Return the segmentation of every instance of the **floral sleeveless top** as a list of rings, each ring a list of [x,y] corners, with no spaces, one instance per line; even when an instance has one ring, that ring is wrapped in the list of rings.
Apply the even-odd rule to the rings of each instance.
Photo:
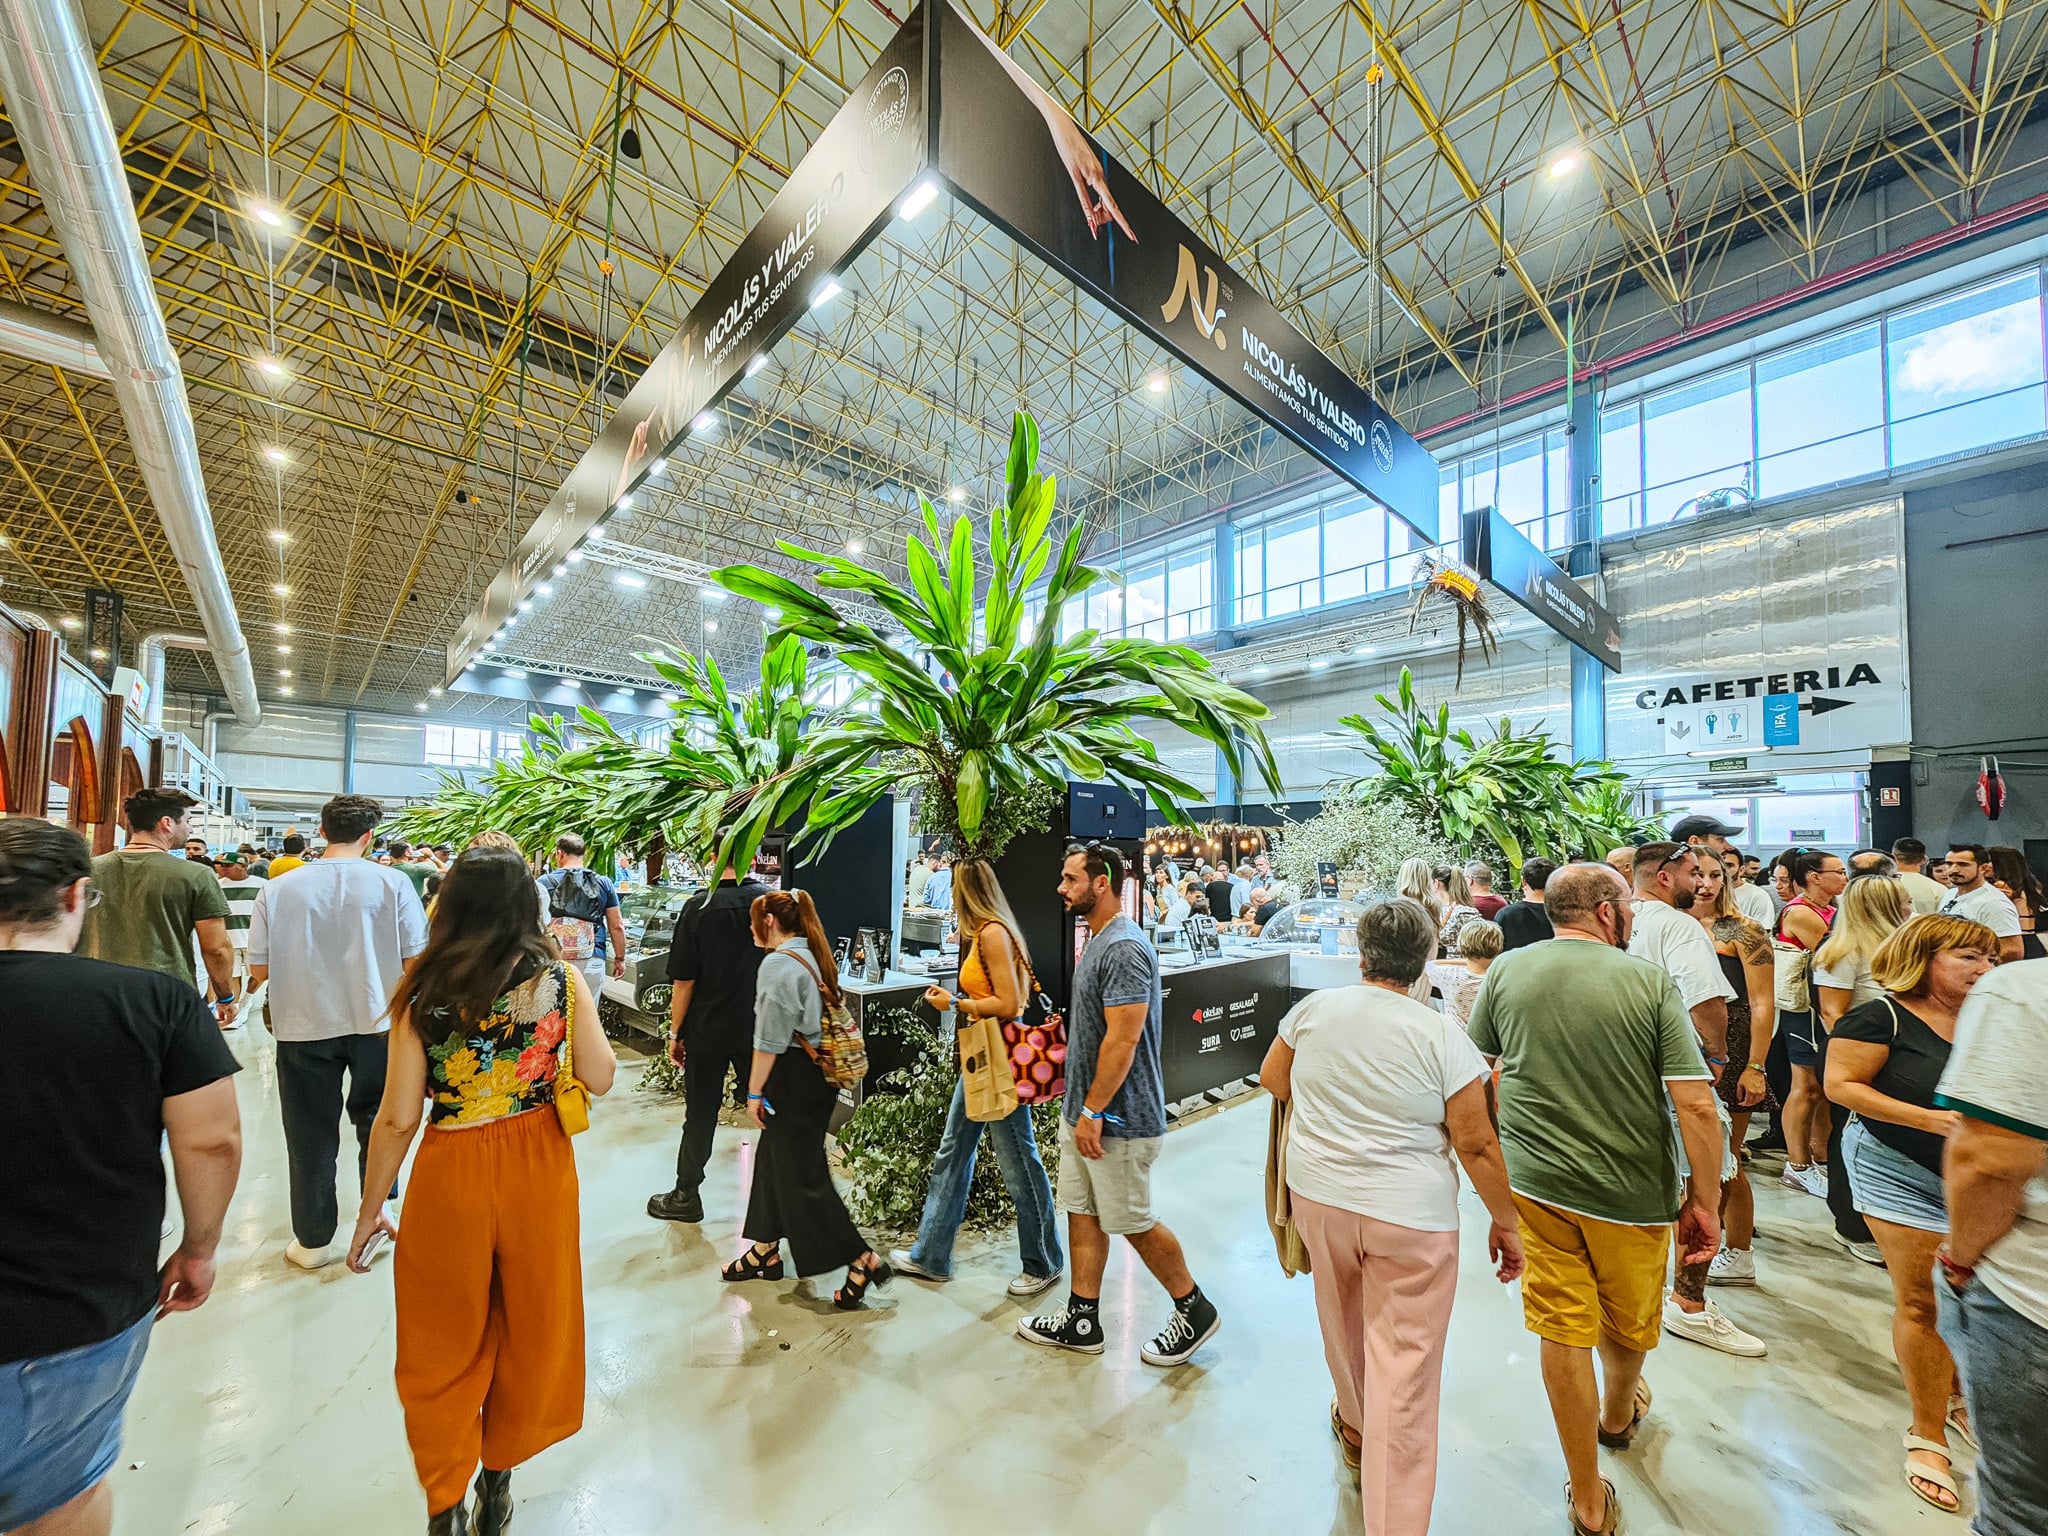
[[[471,1028],[452,1027],[438,1043],[427,1046],[430,1125],[475,1125],[550,1106],[567,1026],[569,983],[565,967],[557,962],[516,983],[497,999],[490,1013]],[[422,1036],[431,1039],[435,1032],[430,1021]]]

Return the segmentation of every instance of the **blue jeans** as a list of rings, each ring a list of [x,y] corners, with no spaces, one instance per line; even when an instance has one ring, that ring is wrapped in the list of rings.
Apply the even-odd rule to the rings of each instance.
[[[1938,1267],[1933,1278],[1940,1334],[1949,1347],[1962,1380],[1972,1426],[1980,1444],[1977,1479],[1978,1511],[1972,1528],[1981,1536],[2037,1536],[2048,1529],[2048,1459],[2041,1455],[2041,1426],[2048,1421],[2048,1331],[2006,1305],[1980,1278],[1958,1294]]]
[[[1015,1206],[1023,1272],[1039,1279],[1060,1274],[1063,1262],[1051,1187],[1036,1145],[1029,1106],[1022,1105],[1003,1121],[975,1122],[966,1118],[964,1084],[957,1081],[932,1171],[929,1190],[911,1257],[919,1267],[937,1276],[950,1276],[953,1245],[965,1215],[982,1132],[990,1133],[1003,1181]]]

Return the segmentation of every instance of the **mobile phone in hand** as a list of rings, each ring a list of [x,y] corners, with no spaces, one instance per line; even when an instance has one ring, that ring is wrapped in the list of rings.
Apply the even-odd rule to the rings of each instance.
[[[389,1233],[381,1227],[374,1230],[364,1245],[358,1262],[365,1271],[370,1267],[382,1247],[389,1240]]]

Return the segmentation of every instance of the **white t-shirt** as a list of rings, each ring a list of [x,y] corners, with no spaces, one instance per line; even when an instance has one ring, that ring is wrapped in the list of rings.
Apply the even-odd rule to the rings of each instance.
[[[1935,1105],[2048,1142],[2048,959],[2004,964],[1983,977],[1971,989],[1959,1011],[1953,1048],[1935,1096]],[[2048,1329],[2048,1167],[2026,1185],[2022,1206],[2009,1232],[1990,1247],[1977,1266],[1977,1276],[2002,1301],[2040,1328]]]
[[[2015,904],[2003,893],[1987,880],[1969,892],[1951,891],[1942,910],[1946,913],[1977,922],[1988,928],[1999,938],[2021,936],[2022,929]]]
[[[1823,966],[1816,959],[1809,978],[1814,986],[1835,988],[1851,992],[1850,1008],[1883,997],[1884,991],[1874,980],[1868,958],[1859,956],[1845,965]]]
[[[1687,1011],[1715,997],[1734,1002],[1736,995],[1728,983],[1706,930],[1692,915],[1657,901],[1641,898],[1636,902],[1634,925],[1627,953],[1661,968],[1673,978]]]
[[[385,1032],[390,1027],[387,1011],[405,961],[422,952],[428,939],[425,912],[409,878],[399,870],[356,857],[309,861],[292,881],[269,882],[257,898],[252,915],[248,952],[249,964],[269,967],[268,1018],[279,1041],[306,1041]]]
[[[1769,892],[1749,881],[1737,882],[1733,890],[1733,900],[1741,914],[1755,922],[1769,934],[1775,925],[1778,910]]]
[[[1918,871],[1903,871],[1898,878],[1909,894],[1915,915],[1934,915],[1940,912],[1943,904],[1949,894],[1949,889]]]
[[[1291,1073],[1292,1107],[1288,1148],[1288,1187],[1304,1198],[1420,1231],[1457,1231],[1458,1176],[1444,1118],[1447,1099],[1486,1073],[1485,1062],[1457,1022],[1406,996],[1377,986],[1356,985],[1311,993],[1283,1019],[1278,1033],[1296,1052]]]

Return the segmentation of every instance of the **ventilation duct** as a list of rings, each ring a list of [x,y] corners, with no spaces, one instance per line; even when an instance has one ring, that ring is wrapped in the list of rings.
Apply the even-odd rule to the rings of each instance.
[[[181,369],[164,324],[120,152],[101,89],[95,53],[71,0],[0,0],[0,92],[27,164],[81,293],[125,420],[133,453],[200,618],[228,702],[246,725],[261,718],[254,673],[216,541]]]

